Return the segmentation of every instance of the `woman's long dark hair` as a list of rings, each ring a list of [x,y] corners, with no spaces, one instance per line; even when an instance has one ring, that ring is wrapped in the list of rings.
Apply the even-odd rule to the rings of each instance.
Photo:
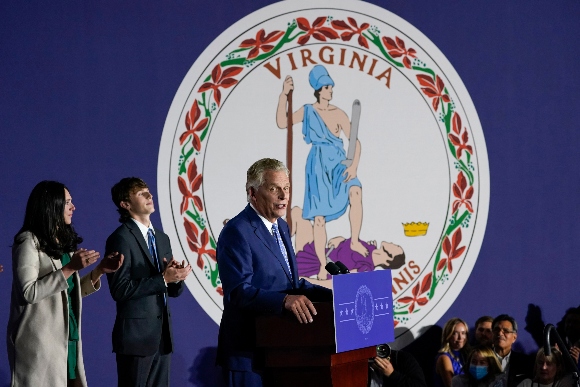
[[[65,189],[68,190],[64,184],[54,181],[42,181],[35,186],[30,195],[27,203],[25,216],[23,226],[15,236],[14,241],[15,245],[22,243],[23,239],[19,238],[19,234],[28,231],[34,234],[38,241],[38,246],[39,250],[56,259],[60,259],[65,252],[76,251],[78,244],[82,243],[82,238],[77,234],[72,226],[65,224],[64,219],[65,195]]]

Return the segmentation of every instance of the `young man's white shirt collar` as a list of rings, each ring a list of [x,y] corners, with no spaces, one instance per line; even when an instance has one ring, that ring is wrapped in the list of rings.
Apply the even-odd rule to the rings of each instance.
[[[149,226],[144,225],[140,222],[133,218],[131,218],[138,227],[141,232],[148,247],[150,247],[149,245],[148,230],[150,229],[152,230],[154,235],[155,235],[155,231],[150,221]]]

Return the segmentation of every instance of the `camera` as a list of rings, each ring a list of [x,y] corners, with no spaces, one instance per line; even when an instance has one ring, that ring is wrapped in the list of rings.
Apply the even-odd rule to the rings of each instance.
[[[391,352],[391,347],[387,344],[380,344],[376,346],[376,353],[377,357],[384,358],[390,358]]]

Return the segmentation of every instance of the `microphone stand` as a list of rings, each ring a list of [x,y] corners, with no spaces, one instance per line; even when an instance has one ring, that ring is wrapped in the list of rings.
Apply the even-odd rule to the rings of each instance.
[[[544,353],[547,357],[551,354],[551,350],[550,337],[552,330],[555,335],[556,342],[562,354],[563,354],[564,362],[567,363],[567,368],[571,371],[577,387],[580,387],[580,382],[579,371],[576,363],[570,354],[565,344],[553,324],[547,324],[544,329]]]

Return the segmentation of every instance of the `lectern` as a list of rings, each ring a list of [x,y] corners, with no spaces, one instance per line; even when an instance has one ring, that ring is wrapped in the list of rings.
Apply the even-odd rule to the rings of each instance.
[[[336,354],[333,307],[331,303],[314,303],[317,313],[312,324],[300,324],[293,314],[285,314],[278,316],[267,315],[258,317],[256,321],[256,345],[262,353],[263,359],[264,374],[263,378],[265,386],[288,387],[314,386],[321,387],[366,387],[368,375],[368,359],[376,356],[375,346],[368,347]]]

